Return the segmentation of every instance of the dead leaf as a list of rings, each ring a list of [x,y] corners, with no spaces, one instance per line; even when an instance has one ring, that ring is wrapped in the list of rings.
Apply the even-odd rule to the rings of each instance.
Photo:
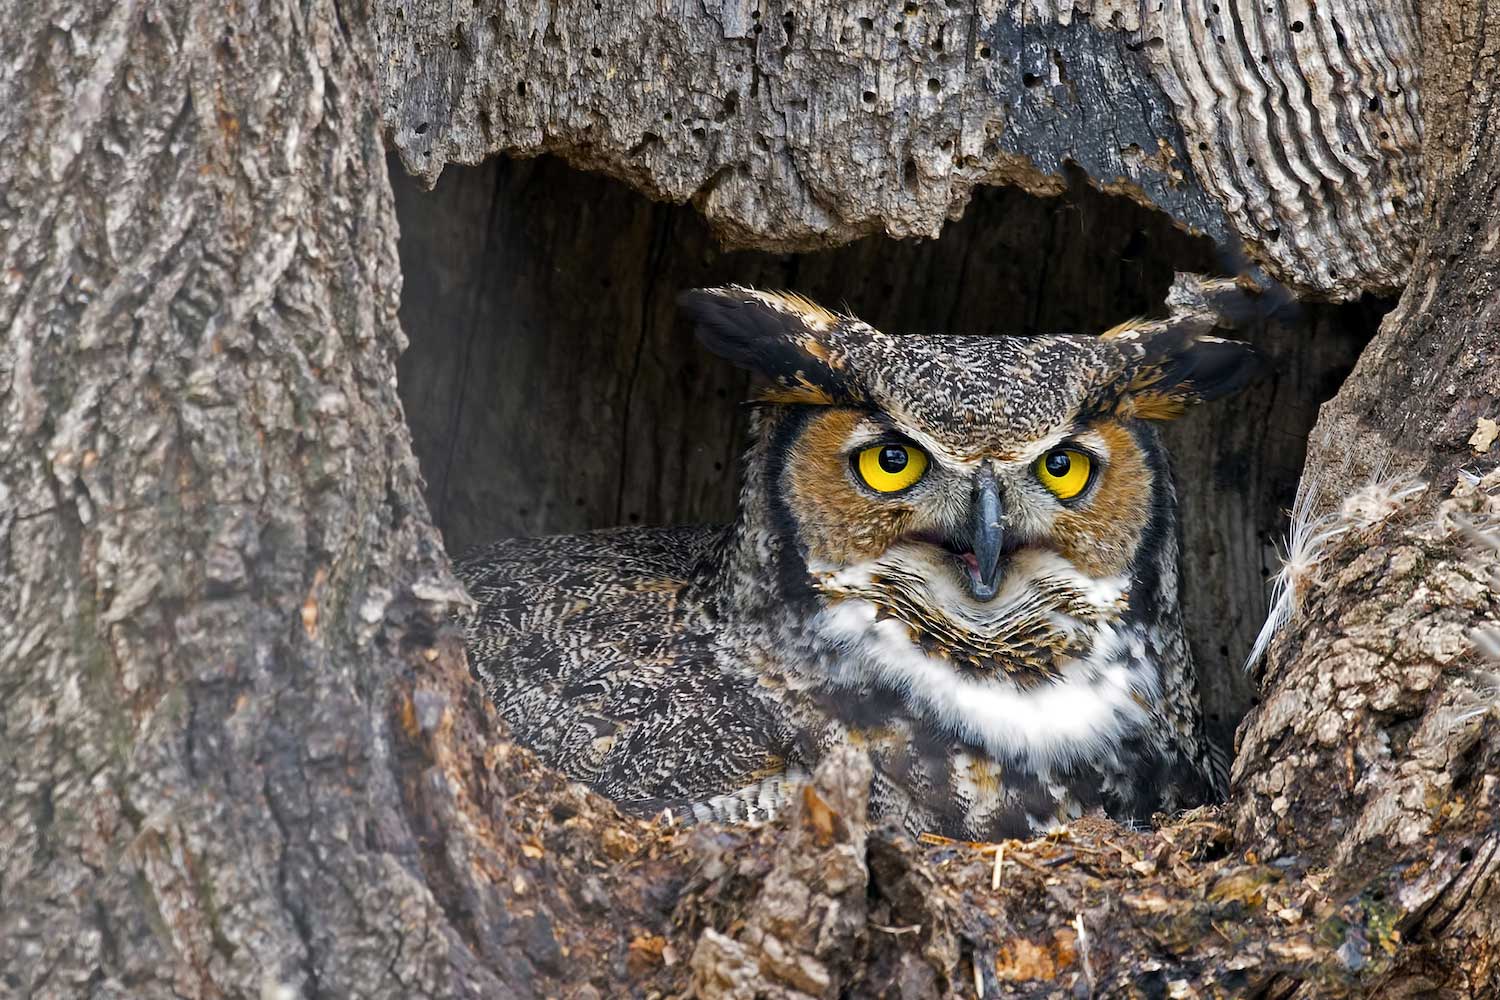
[[[1489,418],[1480,417],[1477,421],[1476,430],[1467,441],[1476,454],[1483,454],[1489,451],[1500,432],[1500,422]]]
[[[1021,937],[1013,938],[1000,946],[995,957],[995,971],[1000,980],[1006,982],[1053,980],[1063,971],[1076,963],[1076,934],[1072,929],[1060,928],[1053,931],[1053,942],[1040,944]]]
[[[668,946],[665,938],[657,935],[642,935],[634,938],[628,946],[627,965],[632,975],[639,976],[646,974],[653,966],[664,964],[664,959]]]
[[[611,826],[605,828],[601,835],[601,845],[606,853],[612,860],[620,861],[633,855],[639,850],[639,843],[627,833],[615,827]]]
[[[815,834],[815,839],[820,846],[826,846],[833,842],[837,828],[841,826],[840,819],[831,807],[824,801],[810,783],[803,788],[804,815]]]

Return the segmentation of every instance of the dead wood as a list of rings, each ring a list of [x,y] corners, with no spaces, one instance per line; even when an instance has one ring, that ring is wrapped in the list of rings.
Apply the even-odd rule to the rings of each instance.
[[[721,178],[699,201],[724,232],[768,246],[804,246],[870,231],[929,232],[979,180],[1007,170],[1043,189],[1051,172],[1020,147],[966,149],[981,124],[924,132],[923,101],[955,118],[984,88],[899,53],[938,39],[968,67],[981,40],[1036,56],[1055,101],[1077,45],[1131,45],[1131,20],[1054,14],[1044,23],[1072,40],[1036,51],[981,11],[971,32],[932,33],[954,10],[902,12],[851,57],[798,47],[841,30],[720,9],[673,70],[653,45],[665,22],[643,18],[646,59],[574,45],[544,5],[474,11],[497,37],[411,19],[406,42],[362,6],[88,5],[59,0],[10,23],[0,84],[0,240],[0,581],[0,734],[0,984],[21,996],[164,996],[940,995],[1488,995],[1496,992],[1497,718],[1494,666],[1482,651],[1496,621],[1493,462],[1478,417],[1495,412],[1497,191],[1494,10],[1434,0],[1421,16],[1428,124],[1423,237],[1401,305],[1317,430],[1309,475],[1329,508],[1379,466],[1425,481],[1422,495],[1339,520],[1263,670],[1262,703],[1243,728],[1231,802],[1140,835],[1090,821],[1057,838],[994,847],[916,844],[864,821],[865,770],[857,758],[830,758],[796,811],[761,829],[694,829],[628,820],[509,744],[471,684],[447,615],[462,602],[425,505],[393,376],[400,349],[394,211],[378,129],[383,106],[405,156],[415,148],[390,109],[447,111],[427,123],[442,158],[487,129],[512,151],[540,151],[547,133],[666,198],[700,192],[702,162]],[[545,108],[594,108],[596,138],[528,103],[515,70],[556,51],[604,62],[587,80],[607,90],[623,66],[687,75],[719,66],[734,24],[747,56],[736,101],[786,109],[773,149],[742,174],[688,151],[707,109],[637,151],[652,167],[620,167],[641,131],[610,137],[609,107],[550,91]],[[1412,136],[1401,130],[1355,171],[1375,197],[1284,167],[1326,198],[1273,204],[1251,246],[1289,281],[1329,295],[1399,285],[1411,252]],[[1408,102],[1413,38],[1322,6],[1284,29],[1305,39],[1266,54],[1281,80],[1317,76],[1301,44],[1331,36],[1322,58],[1379,42]],[[1172,159],[1131,181],[1178,218],[1245,234],[1244,207],[1226,187],[1170,181]],[[861,73],[890,66],[872,86],[873,160],[850,156],[852,133],[796,125],[865,103]],[[1327,103],[1312,84],[1285,106],[1343,108],[1330,126],[1291,113],[1275,119],[1324,162],[1314,131],[1353,129],[1351,93]],[[1141,114],[1170,118],[1158,69],[1138,72]],[[1234,43],[1254,52],[1245,24],[1281,25],[1236,6]],[[714,80],[669,98],[725,103]],[[1002,141],[1043,143],[1018,117]]]

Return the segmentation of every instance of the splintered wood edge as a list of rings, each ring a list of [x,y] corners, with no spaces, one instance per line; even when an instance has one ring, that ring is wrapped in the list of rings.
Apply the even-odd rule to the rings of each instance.
[[[1245,251],[1275,277],[1304,295],[1339,300],[1400,289],[1411,257],[1422,200],[1416,13],[1412,1],[1336,0],[1326,3],[1187,0],[1163,5],[1095,0],[1029,0],[990,10],[925,3],[870,12],[821,0],[775,18],[743,4],[663,15],[633,0],[578,6],[565,15],[508,8],[492,15],[431,0],[392,0],[378,12],[384,125],[407,170],[433,184],[446,164],[549,153],[626,181],[652,198],[697,204],[727,246],[803,252],[873,235],[934,238],[981,184],[1010,184],[1043,196],[1065,192],[1072,167],[1096,186],[1166,212],[1177,224],[1215,239],[1233,270]]]

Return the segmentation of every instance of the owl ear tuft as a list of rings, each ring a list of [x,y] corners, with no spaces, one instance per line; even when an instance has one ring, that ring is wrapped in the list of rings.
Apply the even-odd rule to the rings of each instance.
[[[1166,298],[1171,315],[1165,320],[1133,320],[1105,332],[1101,338],[1117,347],[1125,357],[1125,369],[1113,388],[1117,415],[1159,420],[1178,418],[1189,405],[1211,401],[1241,390],[1270,368],[1265,356],[1250,344],[1214,336],[1215,331],[1241,328],[1264,321],[1291,301],[1284,289],[1263,287],[1247,277],[1225,278],[1178,272]]]
[[[1215,400],[1242,390],[1270,368],[1264,355],[1248,343],[1224,339],[1201,332],[1202,323],[1168,324],[1148,324],[1137,327],[1130,338],[1138,360],[1129,366],[1114,409],[1119,416],[1157,420],[1176,419],[1191,405]]]
[[[685,316],[693,323],[697,337],[709,350],[736,365],[770,378],[775,385],[762,395],[763,400],[827,405],[856,397],[839,356],[830,347],[828,336],[844,319],[799,296],[732,286],[688,291],[680,295],[677,301]]]

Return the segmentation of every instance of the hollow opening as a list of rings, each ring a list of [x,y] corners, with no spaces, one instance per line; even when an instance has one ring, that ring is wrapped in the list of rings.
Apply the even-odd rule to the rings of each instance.
[[[1098,332],[1132,316],[1159,311],[1174,270],[1216,271],[1216,247],[1129,200],[1099,193],[1077,177],[1063,197],[1040,199],[1011,188],[984,188],[935,241],[902,241],[873,236],[838,249],[792,254],[721,250],[696,209],[653,202],[623,184],[544,158],[447,168],[434,192],[425,191],[392,160],[404,284],[401,320],[411,344],[399,363],[400,387],[432,514],[451,554],[502,537],[574,532],[613,525],[726,523],[734,514],[748,377],[703,349],[676,315],[675,297],[683,289],[729,283],[793,290],[892,332],[1022,333]],[[1318,406],[1335,393],[1380,319],[1380,304],[1304,305],[1250,337],[1273,359],[1274,374],[1240,396],[1198,408],[1165,428],[1181,505],[1183,605],[1209,736],[1227,750],[1255,687],[1241,665],[1266,612],[1266,586]]]

